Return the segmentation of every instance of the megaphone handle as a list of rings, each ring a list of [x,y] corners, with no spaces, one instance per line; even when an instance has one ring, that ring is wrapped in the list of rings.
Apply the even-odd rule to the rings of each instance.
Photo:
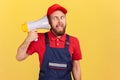
[[[33,41],[37,42],[38,40],[38,38]]]

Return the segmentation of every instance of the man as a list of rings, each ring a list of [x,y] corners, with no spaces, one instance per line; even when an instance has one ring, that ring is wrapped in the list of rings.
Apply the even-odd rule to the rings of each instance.
[[[81,80],[80,65],[79,60],[82,58],[80,48],[78,39],[72,36],[70,36],[65,33],[66,27],[66,16],[67,10],[63,7],[57,4],[54,4],[48,8],[47,15],[49,23],[51,27],[50,31],[46,33],[37,33],[36,29],[30,32],[29,32],[27,37],[25,40],[18,49],[17,56],[16,54],[16,59],[19,61],[21,61],[27,58],[27,57],[35,52],[37,52],[39,56],[40,65],[40,69],[39,80],[72,80],[71,77],[71,72],[72,72],[74,80]],[[35,41],[36,37],[38,40],[39,41]]]

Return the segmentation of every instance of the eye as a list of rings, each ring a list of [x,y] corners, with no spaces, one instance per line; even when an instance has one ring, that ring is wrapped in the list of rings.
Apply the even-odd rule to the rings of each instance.
[[[54,16],[53,19],[56,20],[59,18],[56,16]]]
[[[66,16],[61,16],[61,19],[64,19],[65,17]]]

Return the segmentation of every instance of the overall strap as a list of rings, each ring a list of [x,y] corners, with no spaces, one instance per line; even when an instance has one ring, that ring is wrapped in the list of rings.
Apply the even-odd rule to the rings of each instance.
[[[69,45],[69,36],[70,35],[66,34],[66,39],[65,46],[68,47]]]
[[[46,45],[49,45],[49,41],[48,34],[46,31],[45,36],[45,41]]]

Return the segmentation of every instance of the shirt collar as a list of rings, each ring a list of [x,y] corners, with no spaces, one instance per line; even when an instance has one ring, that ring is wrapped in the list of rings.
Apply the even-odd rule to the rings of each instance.
[[[48,33],[50,41],[51,40],[55,40],[59,39],[61,41],[65,41],[66,37],[66,34],[63,34],[60,38],[56,38],[58,37],[50,30]]]

